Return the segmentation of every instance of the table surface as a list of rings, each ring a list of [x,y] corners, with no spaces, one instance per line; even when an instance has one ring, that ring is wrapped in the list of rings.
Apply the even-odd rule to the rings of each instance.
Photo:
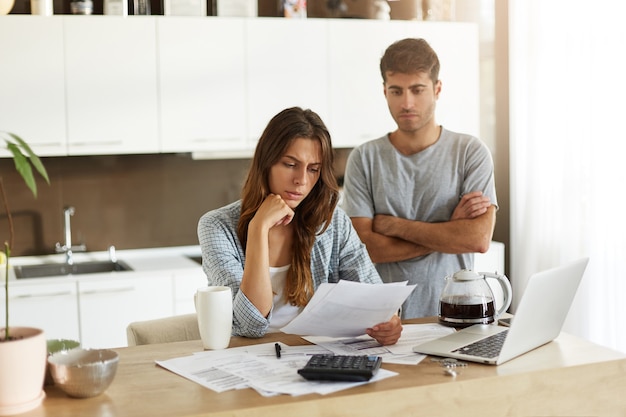
[[[499,366],[471,364],[454,377],[446,376],[438,363],[427,358],[417,365],[382,364],[384,368],[400,373],[394,377],[327,395],[312,394],[296,397],[285,395],[264,398],[251,388],[218,393],[157,366],[154,360],[164,360],[188,355],[203,349],[200,341],[192,341],[118,348],[120,360],[115,380],[103,395],[87,399],[71,399],[54,386],[45,386],[46,398],[41,406],[19,416],[73,416],[148,416],[152,417],[221,416],[347,416],[413,415],[448,416],[462,411],[466,416],[478,411],[483,415],[551,415],[576,416],[626,415],[626,355],[564,333],[554,341]],[[258,339],[232,337],[230,347],[279,341],[289,345],[308,344],[300,336],[272,333]],[[407,323],[432,323],[433,319],[417,319]]]

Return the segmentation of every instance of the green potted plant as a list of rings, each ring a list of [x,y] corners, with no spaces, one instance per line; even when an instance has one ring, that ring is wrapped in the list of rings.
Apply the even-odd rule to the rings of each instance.
[[[14,237],[13,222],[5,188],[0,174],[0,194],[9,225],[9,233],[8,240],[4,242],[3,256],[4,264],[4,288],[6,323],[0,330],[0,415],[7,415],[21,413],[39,406],[45,395],[43,388],[47,356],[46,340],[42,330],[28,327],[9,327],[9,261]],[[0,138],[4,141],[14,163],[15,168],[35,197],[37,197],[37,187],[33,167],[45,181],[49,183],[48,175],[41,161],[26,142],[18,136],[12,133],[0,131]]]

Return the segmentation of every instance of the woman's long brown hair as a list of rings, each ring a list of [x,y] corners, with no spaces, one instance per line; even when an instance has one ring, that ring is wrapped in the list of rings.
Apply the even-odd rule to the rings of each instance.
[[[270,192],[269,185],[269,175],[271,167],[280,161],[294,138],[305,138],[319,141],[321,145],[321,158],[320,177],[310,193],[295,210],[295,215],[293,219],[294,241],[291,265],[288,271],[285,289],[286,300],[293,305],[302,306],[307,304],[314,291],[311,270],[311,251],[317,234],[323,233],[329,225],[338,200],[338,186],[333,171],[334,157],[330,135],[325,125],[319,116],[311,110],[294,107],[283,110],[271,119],[259,140],[255,152],[242,192],[242,207],[237,233],[244,250],[246,246],[248,226],[261,204]]]

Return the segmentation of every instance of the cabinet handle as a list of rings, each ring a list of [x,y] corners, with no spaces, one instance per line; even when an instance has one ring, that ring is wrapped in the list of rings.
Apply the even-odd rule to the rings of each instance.
[[[59,142],[41,142],[39,143],[33,143],[32,146],[34,148],[49,148],[47,147],[54,148],[65,147],[66,145],[65,143]]]
[[[41,293],[35,294],[23,294],[12,297],[10,298],[16,299],[35,298],[50,297],[54,297],[70,295],[73,293],[70,291],[64,291],[62,292]]]
[[[202,137],[200,138],[194,138],[190,139],[191,144],[192,143],[207,144],[224,143],[229,144],[233,142],[237,142],[241,139],[237,137],[215,138]]]
[[[72,146],[78,147],[97,146],[108,146],[106,147],[115,146],[120,146],[124,143],[121,141],[96,141],[92,142],[70,142],[69,145]]]
[[[98,294],[115,293],[126,292],[130,292],[135,290],[135,287],[131,286],[129,287],[124,287],[109,289],[97,290],[92,290],[80,291],[80,294],[88,295],[93,294]]]

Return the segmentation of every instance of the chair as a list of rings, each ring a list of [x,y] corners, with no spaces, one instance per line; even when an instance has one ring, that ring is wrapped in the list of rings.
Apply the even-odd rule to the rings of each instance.
[[[192,340],[199,340],[200,336],[196,314],[181,315],[151,320],[134,322],[130,323],[126,328],[128,346],[133,346],[149,344],[174,342]]]

